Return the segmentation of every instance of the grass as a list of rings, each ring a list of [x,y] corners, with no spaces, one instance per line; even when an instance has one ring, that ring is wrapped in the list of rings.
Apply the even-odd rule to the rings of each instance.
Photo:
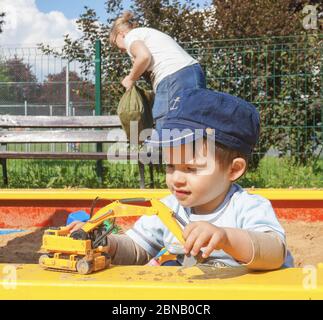
[[[68,161],[46,160],[8,160],[8,177],[9,183],[8,188],[62,188],[66,187],[95,188],[138,188],[140,178],[138,165],[132,164],[115,164],[104,161],[103,174],[102,183],[96,173],[96,161],[87,160],[87,161],[78,160]],[[165,177],[161,174],[155,173],[155,188],[161,188],[165,187]],[[147,166],[145,174],[147,187],[149,187],[149,173]],[[4,188],[3,180],[0,173],[0,187]]]
[[[244,187],[273,188],[287,188],[291,187],[298,188],[323,188],[323,160],[318,160],[317,163],[304,166],[295,164],[292,159],[288,158],[266,157],[260,161],[260,165],[256,170],[247,172],[238,182]]]
[[[115,164],[104,161],[103,178],[101,182],[96,173],[96,161],[68,161],[46,160],[8,160],[8,166],[9,188],[59,188],[70,187],[103,188],[139,188],[139,171],[137,164]],[[273,188],[286,188],[291,187],[300,188],[323,188],[323,160],[320,160],[315,164],[304,166],[295,165],[290,158],[267,157],[262,159],[259,166],[256,170],[248,172],[237,182],[244,187]],[[164,168],[154,171],[155,188],[166,188]],[[149,177],[148,166],[145,170],[146,183],[146,187],[149,187]],[[0,173],[0,185],[3,189],[4,185]]]

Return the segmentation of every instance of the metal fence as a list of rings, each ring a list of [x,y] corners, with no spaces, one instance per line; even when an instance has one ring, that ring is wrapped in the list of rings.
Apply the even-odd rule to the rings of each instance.
[[[66,109],[66,105],[60,104],[54,104],[56,105],[48,104],[28,104],[27,100],[22,104],[6,104],[0,105],[0,115],[20,115],[31,116],[35,115],[50,116],[66,116],[67,114]],[[87,102],[83,103],[77,103],[74,107],[74,103],[71,101],[68,103],[69,109],[68,115],[75,116],[86,116],[95,115],[95,111],[92,107],[92,105]]]
[[[0,50],[0,115],[8,114],[11,115],[24,115],[65,116],[65,115],[78,116],[95,115],[94,86],[94,64],[92,69],[86,76],[81,72],[80,63],[62,58],[53,54],[51,55],[45,54],[38,48],[22,48],[2,47]],[[76,145],[54,144],[45,144],[37,145],[33,144],[23,145],[9,145],[8,149],[12,151],[25,149],[30,151],[45,150],[57,151],[68,150],[73,150]],[[95,145],[86,145],[81,148],[88,150],[95,150]]]
[[[264,155],[291,156],[297,164],[309,164],[316,157],[322,156],[323,120],[322,102],[323,98],[322,80],[323,74],[322,68],[323,34],[309,35],[304,34],[295,36],[236,39],[181,43],[186,50],[202,64],[206,75],[208,88],[229,93],[240,97],[254,104],[261,113],[261,136],[257,147],[253,155],[253,161],[257,164]],[[120,86],[121,70],[115,67],[129,64],[128,58],[117,53],[109,55],[105,64],[106,68],[110,68],[104,85],[110,108],[115,109],[122,90]],[[112,65],[116,71],[113,73]]]
[[[319,185],[323,183],[322,143],[323,139],[323,81],[322,60],[323,34],[283,37],[219,40],[215,41],[182,43],[181,45],[194,57],[200,61],[206,74],[208,87],[212,89],[227,92],[245,99],[256,105],[261,115],[261,137],[252,158],[255,166],[273,156],[277,158],[290,158],[296,166],[310,166],[315,172],[314,178],[305,174],[301,178],[306,186],[306,179],[310,179]],[[13,59],[21,59],[29,65],[35,77],[29,83],[27,78],[17,77],[16,81],[9,81],[0,73],[0,113],[23,114],[92,114],[94,109],[94,78],[91,74],[84,78],[80,73],[80,66],[75,62],[68,63],[60,58],[47,56],[35,49],[16,49],[12,51],[1,48],[0,53],[0,63]],[[129,69],[131,64],[128,57],[117,52],[110,52],[102,58],[103,113],[108,114],[115,113],[118,102],[123,92],[120,82]],[[272,174],[269,163],[267,177]],[[65,71],[68,64],[69,72]]]
[[[197,56],[204,66],[209,87],[221,91],[227,92],[245,99],[256,105],[261,115],[261,135],[254,156],[261,158],[271,150],[282,156],[286,155],[291,156],[299,163],[306,164],[315,154],[319,155],[322,150],[323,128],[323,114],[322,103],[323,99],[322,82],[322,56],[323,43],[322,35],[311,37],[305,36],[275,37],[265,38],[218,41],[206,44],[200,49],[198,43],[195,48],[188,44],[188,51]]]
[[[46,115],[89,115],[93,114],[94,106],[94,63],[92,71],[85,76],[81,71],[80,64],[75,61],[70,61],[57,56],[44,54],[39,48],[10,48],[0,47],[0,113],[27,115],[39,114]]]

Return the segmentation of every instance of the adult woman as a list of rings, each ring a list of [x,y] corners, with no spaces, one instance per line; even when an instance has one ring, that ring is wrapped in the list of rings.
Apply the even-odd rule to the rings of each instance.
[[[114,21],[110,35],[110,43],[117,46],[121,51],[127,51],[128,55],[132,58],[133,64],[131,71],[121,82],[124,87],[129,90],[146,70],[150,72],[155,98],[152,112],[156,128],[161,126],[164,118],[170,108],[175,108],[178,101],[177,93],[181,90],[195,88],[205,88],[206,86],[204,73],[198,61],[193,58],[169,36],[153,28],[138,27],[132,13],[128,11]]]

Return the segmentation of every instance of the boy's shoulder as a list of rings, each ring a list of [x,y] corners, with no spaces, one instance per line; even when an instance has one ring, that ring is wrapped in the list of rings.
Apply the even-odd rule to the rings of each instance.
[[[234,211],[237,214],[242,214],[242,215],[251,213],[255,210],[259,212],[259,207],[261,212],[266,215],[268,212],[273,213],[273,208],[271,202],[266,198],[258,194],[250,193],[249,190],[242,188],[239,184],[234,184],[232,186],[235,190],[232,195],[230,203],[231,207],[230,209]]]
[[[258,194],[248,192],[250,191],[248,190],[243,188],[239,185],[235,183],[233,186],[236,190],[233,195],[235,201],[244,203],[243,202],[247,201],[247,204],[250,200],[250,202],[257,203],[270,203],[270,201],[266,198]]]
[[[278,220],[274,209],[270,201],[260,195],[251,193],[237,184],[233,184],[231,187],[224,200],[213,212],[203,215],[194,213],[191,208],[185,208],[179,203],[174,195],[170,195],[161,199],[161,201],[177,214],[175,215],[188,223],[198,221],[204,221],[209,222],[218,226],[245,229],[262,232],[275,231],[284,239],[284,231]],[[160,226],[162,224],[156,216],[156,223]]]

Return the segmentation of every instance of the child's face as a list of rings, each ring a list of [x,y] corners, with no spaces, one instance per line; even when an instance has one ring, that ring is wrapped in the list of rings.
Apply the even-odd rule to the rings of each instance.
[[[221,168],[215,156],[216,148],[208,147],[206,152],[206,146],[202,143],[198,143],[195,152],[193,156],[193,148],[192,144],[187,144],[176,147],[166,148],[164,151],[164,157],[167,166],[166,173],[166,182],[168,187],[172,193],[177,199],[182,206],[193,208],[196,213],[211,213],[215,208],[221,204],[230,187],[231,181],[230,168],[226,169]]]

